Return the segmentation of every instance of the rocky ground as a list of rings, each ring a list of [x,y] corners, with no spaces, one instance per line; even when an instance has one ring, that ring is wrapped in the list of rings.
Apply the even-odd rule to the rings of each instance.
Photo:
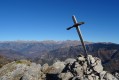
[[[7,64],[0,68],[0,80],[119,80],[119,75],[118,73],[112,74],[104,70],[100,59],[96,57],[89,55],[86,57],[80,55],[75,59],[69,58],[64,61],[59,61],[57,60],[53,65],[49,66],[47,63],[42,66],[39,64],[34,63],[26,60],[15,61]]]

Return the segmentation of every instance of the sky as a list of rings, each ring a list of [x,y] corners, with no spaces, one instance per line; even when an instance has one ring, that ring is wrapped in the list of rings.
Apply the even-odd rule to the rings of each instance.
[[[5,41],[24,40],[36,40],[40,41],[45,40],[54,40],[58,41],[63,40],[79,40],[79,38],[75,28],[70,29],[72,30],[67,31],[66,28],[71,26],[74,24],[72,19],[72,15],[76,16],[78,22],[83,21],[85,22],[85,24],[80,26],[80,29],[82,33],[84,40],[84,41],[97,42],[108,42],[119,43],[119,0],[0,0],[0,41]]]

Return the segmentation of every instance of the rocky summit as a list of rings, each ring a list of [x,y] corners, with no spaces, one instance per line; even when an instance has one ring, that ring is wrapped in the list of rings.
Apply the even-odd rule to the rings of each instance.
[[[25,60],[16,61],[9,63],[5,65],[1,68],[0,69],[0,80],[119,80],[119,75],[118,73],[112,74],[104,70],[100,59],[91,55],[83,56],[84,55],[80,55],[75,59],[69,58],[64,61],[60,61],[58,60],[55,62],[50,66],[47,63],[41,66],[42,65],[38,64]]]

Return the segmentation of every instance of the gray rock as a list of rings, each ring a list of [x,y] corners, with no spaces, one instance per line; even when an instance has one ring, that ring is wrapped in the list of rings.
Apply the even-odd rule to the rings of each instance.
[[[22,78],[22,80],[37,80],[41,78],[41,74],[40,76],[41,72],[41,66],[40,68],[38,63],[38,65],[35,63],[31,63],[31,64],[28,69],[25,73]]]
[[[78,62],[75,62],[74,66],[75,65],[73,69],[75,75],[79,77],[79,78],[83,77],[83,68]]]
[[[41,68],[39,64],[38,65],[35,63],[29,63],[31,62],[24,60],[20,60],[22,61],[18,61],[8,64],[6,67],[5,65],[3,70],[3,68],[1,69],[0,70],[5,71],[3,72],[5,73],[1,72],[0,80],[36,80],[40,79]]]
[[[102,71],[102,73],[101,71],[99,76],[101,80],[104,80],[104,77],[107,72],[106,71]]]
[[[79,55],[78,57],[77,55],[77,60],[80,61],[85,61],[85,59],[83,55]]]
[[[45,73],[46,71],[49,67],[50,66],[46,63],[42,66],[41,71]]]
[[[91,75],[93,78],[93,80],[99,80],[99,76],[94,74],[91,74]]]
[[[70,72],[66,72],[68,73],[61,73],[57,76],[62,80],[68,80],[72,78],[73,76],[74,75]]]
[[[103,67],[101,63],[101,60],[99,59],[97,59],[95,63],[96,63],[96,66],[95,64],[93,68],[94,70],[95,71],[98,73],[101,73],[103,71]]]
[[[119,73],[115,72],[114,76],[118,79],[119,79]]]
[[[88,80],[94,80],[92,76],[90,75],[88,75]]]
[[[93,69],[89,69],[91,68],[89,67],[88,66],[85,72],[88,76],[90,74],[93,73]]]
[[[109,80],[119,80],[111,74],[107,72],[104,77],[104,79]]]
[[[103,67],[101,63],[101,60],[99,58],[95,58],[90,55],[88,55],[88,58],[87,58],[89,66],[93,67],[93,70],[97,72],[98,73],[99,73],[103,71]]]
[[[61,73],[65,66],[65,63],[63,62],[58,61],[56,62],[51,66],[54,68],[55,68],[56,73]]]
[[[48,67],[47,68],[45,71],[45,73],[52,74],[57,74],[61,73],[65,66],[64,62],[56,61],[58,62],[56,62],[52,65]]]
[[[0,80],[19,80],[28,68],[30,66],[26,65],[30,63],[29,62],[24,60],[16,62],[15,61],[6,65],[2,68],[0,70],[0,74],[1,72],[0,76]]]
[[[90,64],[92,67],[95,62],[94,56],[93,58],[92,55],[88,55],[87,58],[89,66]]]
[[[69,58],[64,61],[66,65],[67,64],[73,64],[76,60],[77,59]]]
[[[86,61],[85,61],[82,66],[84,73],[87,74],[87,73],[88,67],[87,69],[88,65]]]

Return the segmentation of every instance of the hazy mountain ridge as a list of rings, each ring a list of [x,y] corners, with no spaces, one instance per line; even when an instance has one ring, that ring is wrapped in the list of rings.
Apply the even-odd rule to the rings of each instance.
[[[83,55],[83,50],[81,45],[80,42],[81,41],[73,41],[70,40],[66,41],[12,41],[0,42],[0,55],[7,58],[12,60],[27,59],[31,60],[38,63],[44,64],[46,62],[50,64],[55,60],[59,59],[61,60],[65,60],[66,58],[73,57],[73,58],[82,53]],[[86,43],[86,47],[88,51],[88,54],[99,57],[105,65],[106,67],[110,65],[114,65],[116,67],[112,69],[109,69],[112,67],[108,67],[107,69],[113,71],[118,70],[119,64],[118,66],[119,60],[119,44],[109,43],[100,43],[84,42]],[[111,64],[114,62],[116,62],[116,64]]]
[[[69,41],[10,41],[0,42],[0,50],[6,50],[6,51],[10,50],[16,52],[16,56],[18,54],[19,57],[20,55],[23,56],[34,57],[32,58],[37,57],[34,55],[38,55],[43,53],[46,52],[60,48],[66,47],[79,45],[80,44],[79,41],[73,41],[67,40]]]

